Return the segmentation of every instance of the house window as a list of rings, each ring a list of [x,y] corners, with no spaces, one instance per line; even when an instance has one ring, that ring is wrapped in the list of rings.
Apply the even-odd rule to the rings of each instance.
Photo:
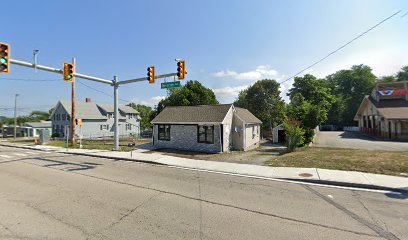
[[[130,114],[128,115],[129,119],[135,118],[134,117],[134,115],[132,114]]]
[[[131,129],[132,125],[128,123],[127,125],[126,123],[126,130],[133,130]]]
[[[170,125],[164,125],[160,124],[159,126],[158,124],[158,140],[161,140],[170,141]]]
[[[100,125],[100,130],[108,130],[109,128],[109,124],[104,124]]]
[[[66,119],[66,114],[62,114],[62,120],[65,121]]]
[[[211,144],[214,143],[214,126],[197,126],[197,142],[200,143],[207,143]]]
[[[107,114],[108,119],[110,119],[114,116],[110,113]]]

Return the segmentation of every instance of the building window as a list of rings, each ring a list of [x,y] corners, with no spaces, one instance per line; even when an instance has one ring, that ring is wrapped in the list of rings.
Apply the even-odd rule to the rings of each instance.
[[[126,123],[126,130],[133,130],[131,129],[132,125],[128,123],[127,125]]]
[[[200,143],[207,143],[211,144],[214,143],[214,126],[197,126],[197,142]]]
[[[108,119],[111,119],[113,116],[113,114],[109,113],[107,115]]]
[[[100,125],[100,130],[108,130],[109,128],[109,124],[104,124]]]
[[[170,126],[172,125],[164,125],[160,124],[159,126],[158,124],[158,140],[161,140],[170,141]]]
[[[134,117],[134,115],[132,114],[130,114],[128,115],[129,119],[135,118]]]
[[[62,114],[62,120],[65,121],[66,119],[66,114]]]

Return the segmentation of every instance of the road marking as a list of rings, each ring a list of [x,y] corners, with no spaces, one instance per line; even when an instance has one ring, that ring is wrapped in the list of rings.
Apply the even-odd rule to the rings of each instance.
[[[335,198],[331,195],[326,195],[330,198],[332,199]]]
[[[28,156],[26,154],[18,153],[13,153],[14,155],[19,156]]]
[[[32,152],[28,151],[24,153],[31,155],[34,154],[36,154],[36,152]]]
[[[0,155],[0,157],[5,158],[11,158],[11,156],[5,155]]]

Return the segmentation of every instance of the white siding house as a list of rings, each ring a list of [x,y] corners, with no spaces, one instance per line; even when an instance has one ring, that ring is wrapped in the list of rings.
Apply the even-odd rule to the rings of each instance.
[[[81,135],[85,138],[93,138],[113,136],[114,132],[114,113],[113,105],[107,104],[102,104],[92,103],[89,99],[85,102],[76,102],[76,118],[82,120],[82,129],[78,126],[76,126],[76,135]],[[71,102],[67,101],[59,101],[55,107],[53,112],[50,117],[52,122],[53,135],[65,139],[67,131],[69,133],[71,121]],[[139,135],[140,131],[140,117],[138,112],[129,106],[119,105],[119,136]]]

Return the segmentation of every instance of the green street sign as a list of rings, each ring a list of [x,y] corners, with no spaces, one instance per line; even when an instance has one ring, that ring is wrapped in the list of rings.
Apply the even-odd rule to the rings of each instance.
[[[161,89],[177,88],[181,87],[181,83],[179,81],[176,81],[172,82],[167,82],[161,83]]]

